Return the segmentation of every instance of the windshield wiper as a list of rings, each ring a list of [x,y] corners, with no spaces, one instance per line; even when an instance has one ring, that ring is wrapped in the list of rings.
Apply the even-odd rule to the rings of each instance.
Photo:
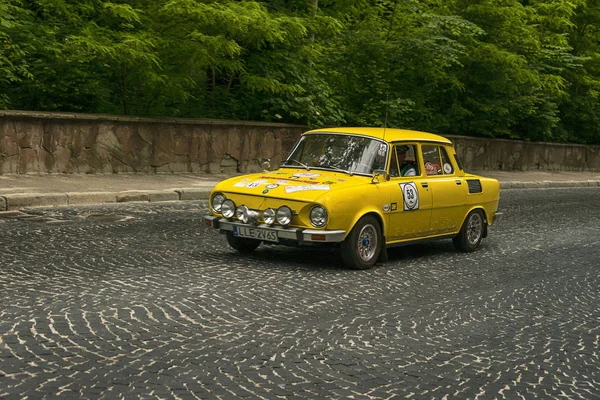
[[[310,167],[307,165],[295,159],[288,159],[283,162],[282,165],[287,165],[288,163],[292,163],[292,162],[297,164],[303,167],[308,171],[310,171]]]
[[[325,165],[320,165],[320,167],[325,168],[333,169],[337,171],[343,172],[349,174],[351,177],[353,174],[353,172],[341,168],[336,166],[324,164]]]

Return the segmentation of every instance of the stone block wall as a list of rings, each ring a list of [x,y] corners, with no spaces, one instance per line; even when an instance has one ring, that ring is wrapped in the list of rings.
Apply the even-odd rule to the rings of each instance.
[[[304,125],[201,119],[143,118],[108,115],[7,111],[0,111],[0,174],[86,173],[240,173],[260,171],[259,158],[272,158],[272,165],[278,165],[287,154],[301,133],[308,129]],[[507,140],[496,140],[459,136],[448,136],[453,142],[466,170],[536,170],[559,171],[600,171],[600,146],[585,146],[569,144],[535,143]]]

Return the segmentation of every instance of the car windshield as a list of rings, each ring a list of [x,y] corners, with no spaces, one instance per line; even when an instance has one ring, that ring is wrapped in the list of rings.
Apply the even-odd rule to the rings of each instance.
[[[375,139],[355,135],[337,134],[327,133],[329,134],[310,134],[302,136],[289,157],[283,162],[282,166],[291,166],[307,168],[331,169],[353,174],[372,174],[373,170],[385,168],[387,157],[388,146],[385,142]]]

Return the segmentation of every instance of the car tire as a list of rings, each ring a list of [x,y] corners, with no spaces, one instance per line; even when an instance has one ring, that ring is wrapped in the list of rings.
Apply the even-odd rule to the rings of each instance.
[[[349,268],[361,270],[372,268],[378,259],[382,244],[382,237],[380,223],[374,216],[368,215],[361,218],[355,225],[350,233],[342,243],[340,249],[343,262]]]
[[[234,236],[233,232],[229,231],[226,234],[227,241],[230,246],[234,249],[241,252],[252,252],[260,245],[261,241],[252,239],[242,238]]]
[[[485,228],[485,220],[481,210],[477,209],[470,212],[464,222],[459,234],[453,238],[453,243],[456,249],[463,252],[472,252],[476,250],[480,244],[481,241],[484,236]]]

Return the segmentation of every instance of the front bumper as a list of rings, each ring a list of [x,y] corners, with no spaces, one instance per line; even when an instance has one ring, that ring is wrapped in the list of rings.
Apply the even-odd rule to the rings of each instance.
[[[225,218],[212,216],[204,216],[205,224],[221,231],[234,231],[234,226],[252,228],[258,228],[271,231],[276,231],[278,239],[282,239],[291,240],[301,244],[305,242],[312,243],[338,243],[344,241],[345,237],[346,231],[342,230],[322,230],[298,228],[289,228],[264,224],[252,225],[254,224],[244,224],[238,221],[231,221]]]

